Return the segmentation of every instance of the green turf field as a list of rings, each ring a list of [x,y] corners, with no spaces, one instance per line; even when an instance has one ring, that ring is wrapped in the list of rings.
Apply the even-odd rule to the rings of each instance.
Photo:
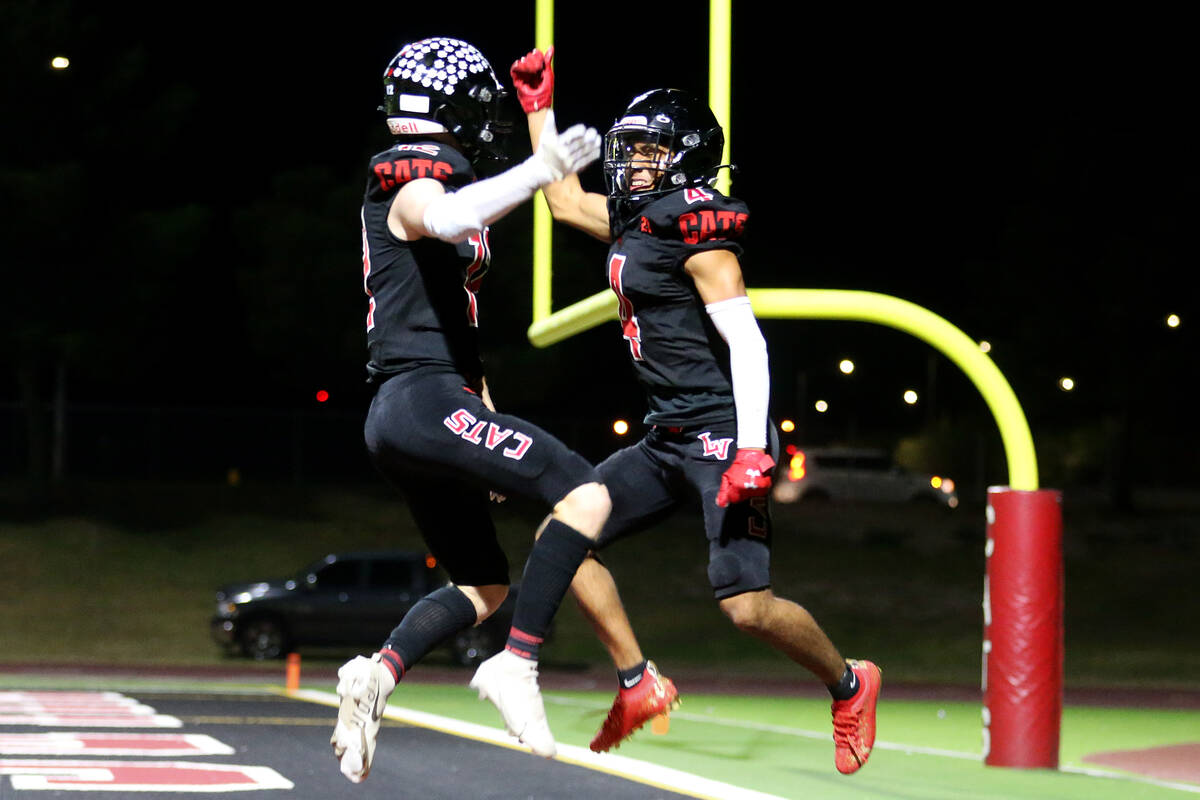
[[[1084,774],[1072,770],[1097,770],[1081,760],[1087,753],[1197,741],[1200,736],[1200,712],[1164,712],[1068,707],[1063,721],[1060,771],[1003,769],[982,766],[979,704],[880,700],[877,746],[868,765],[854,776],[842,776],[833,769],[828,702],[810,699],[698,695],[685,697],[684,705],[672,715],[669,733],[660,736],[644,729],[617,751],[623,755],[785,798],[902,798],[916,800],[1020,800],[1026,798],[1100,800],[1135,798],[1176,798],[1200,792],[1200,784],[1171,786],[1107,769],[1108,775]],[[546,692],[547,712],[559,742],[585,747],[605,716],[612,695],[594,692]],[[499,720],[490,704],[478,701],[468,689],[410,685],[393,697],[392,703],[496,727]]]

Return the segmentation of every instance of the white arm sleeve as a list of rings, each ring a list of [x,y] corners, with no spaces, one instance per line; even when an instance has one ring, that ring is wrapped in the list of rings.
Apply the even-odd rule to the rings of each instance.
[[[736,410],[738,433],[738,448],[766,448],[768,403],[770,386],[767,348],[753,312],[749,298],[744,295],[705,305],[706,310],[720,334],[729,345],[730,353],[732,385]]]
[[[437,197],[426,206],[423,216],[424,227],[430,235],[447,242],[459,242],[508,213],[511,209],[528,199],[543,185],[561,180],[585,167],[599,156],[601,140],[597,131],[579,124],[560,134],[556,129],[553,112],[548,111],[536,152],[525,161],[496,176],[469,185],[457,191]]]
[[[443,194],[427,204],[423,216],[423,224],[428,234],[448,242],[458,242],[477,232],[532,196],[538,188],[549,181],[547,173],[531,158],[496,176],[470,184],[454,192]]]

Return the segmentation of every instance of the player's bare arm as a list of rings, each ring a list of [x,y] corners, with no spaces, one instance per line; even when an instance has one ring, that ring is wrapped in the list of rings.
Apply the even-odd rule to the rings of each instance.
[[[693,279],[706,310],[716,329],[729,346],[731,374],[738,431],[738,450],[734,461],[723,476],[717,503],[722,506],[769,493],[774,460],[766,453],[767,412],[769,396],[769,366],[766,345],[752,310],[737,257],[727,250],[712,250],[695,254],[685,262],[685,269]]]
[[[550,47],[544,54],[536,49],[514,63],[510,70],[521,106],[526,112],[532,148],[535,152],[540,146],[548,118],[552,122],[549,130],[553,130],[553,112],[551,108],[553,94],[554,74],[552,64],[554,48]],[[584,190],[576,174],[569,174],[562,180],[542,187],[542,191],[554,219],[583,231],[602,241],[610,241],[609,217],[605,195]]]
[[[430,235],[424,224],[424,212],[431,201],[445,194],[444,186],[436,179],[422,178],[410,182],[401,189],[393,200],[388,214],[388,227],[391,233],[403,241],[413,241]]]
[[[606,198],[601,194],[584,190],[577,174],[570,174],[563,180],[542,187],[543,195],[554,219],[584,232],[606,243],[611,240]],[[539,145],[546,118],[553,111],[542,110],[527,114],[532,148],[536,149]]]
[[[481,389],[480,393],[481,399],[486,407],[493,412],[497,410],[490,394],[489,386],[486,378],[481,378]]]
[[[737,256],[728,250],[716,249],[696,253],[689,257],[683,267],[692,279],[701,298],[706,305],[746,295],[743,276]]]

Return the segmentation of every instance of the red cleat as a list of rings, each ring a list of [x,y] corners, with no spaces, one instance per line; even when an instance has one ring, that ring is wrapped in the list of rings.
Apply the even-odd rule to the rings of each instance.
[[[844,774],[854,773],[867,762],[874,744],[876,733],[876,706],[881,687],[881,670],[871,661],[848,660],[847,664],[857,677],[861,687],[854,697],[841,701],[832,701],[835,749],[835,764],[838,771]]]
[[[597,752],[605,752],[617,746],[651,719],[679,707],[678,693],[672,681],[659,674],[653,662],[648,662],[640,681],[631,688],[621,688],[602,727],[590,744],[590,750]]]

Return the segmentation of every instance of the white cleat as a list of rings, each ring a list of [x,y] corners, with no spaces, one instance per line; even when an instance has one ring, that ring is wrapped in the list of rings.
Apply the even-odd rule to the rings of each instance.
[[[556,754],[556,744],[548,725],[537,679],[537,663],[504,650],[483,662],[478,668],[469,685],[478,691],[480,699],[490,700],[498,709],[509,734],[516,737],[537,755],[552,759]]]
[[[369,775],[375,749],[377,734],[388,697],[395,687],[395,682],[388,668],[380,662],[380,656],[377,652],[371,659],[359,656],[339,668],[337,691],[341,701],[336,726],[330,741],[342,772],[351,782],[360,783]]]

